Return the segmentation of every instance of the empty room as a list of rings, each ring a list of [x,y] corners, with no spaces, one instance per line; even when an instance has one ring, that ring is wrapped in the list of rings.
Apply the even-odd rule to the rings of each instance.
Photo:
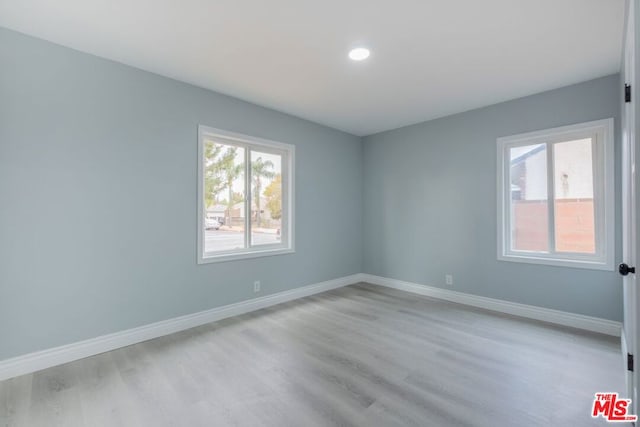
[[[577,426],[636,425],[639,410],[636,356],[640,340],[636,270],[640,250],[640,181],[634,164],[640,153],[636,123],[640,124],[640,0],[329,1],[183,0],[0,0],[0,427],[110,426]]]

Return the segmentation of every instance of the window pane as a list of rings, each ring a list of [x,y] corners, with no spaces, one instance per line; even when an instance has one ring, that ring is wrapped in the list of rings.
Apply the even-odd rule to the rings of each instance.
[[[595,253],[595,232],[593,184],[592,139],[588,138],[554,144],[554,169],[555,207],[555,248],[557,252]]]
[[[547,174],[547,159],[546,144],[537,144],[510,148],[511,222],[511,249],[515,251],[532,251],[549,252],[548,237],[548,215]]]
[[[208,139],[205,143],[204,163],[205,232],[204,247],[205,253],[234,250],[245,248],[244,227],[245,210],[244,201],[245,196],[244,171],[244,160],[245,152],[244,148],[215,142]]]
[[[282,155],[255,151],[251,151],[251,192],[252,196],[251,207],[251,245],[277,244],[281,243],[282,201]]]

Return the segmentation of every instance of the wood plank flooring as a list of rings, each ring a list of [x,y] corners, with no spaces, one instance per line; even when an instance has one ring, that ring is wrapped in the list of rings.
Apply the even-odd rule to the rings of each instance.
[[[438,426],[605,426],[603,419],[591,419],[590,411],[595,391],[623,391],[622,359],[618,339],[506,316],[361,283],[204,326],[13,379],[0,382],[0,426]]]

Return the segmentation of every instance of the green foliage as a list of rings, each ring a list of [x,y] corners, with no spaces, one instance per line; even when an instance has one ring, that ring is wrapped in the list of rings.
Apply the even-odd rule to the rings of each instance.
[[[204,169],[205,203],[207,208],[214,204],[219,203],[221,191],[228,190],[227,204],[229,211],[229,217],[233,205],[243,200],[242,194],[233,192],[233,181],[242,174],[244,167],[243,163],[235,164],[236,155],[238,147],[227,146],[210,141],[205,144],[205,162]]]
[[[225,188],[219,159],[218,159],[223,147],[219,145],[209,141],[205,143],[204,164],[204,181],[205,203],[207,208],[216,203],[220,192]]]
[[[244,201],[244,195],[240,192],[233,192],[233,183],[244,174],[245,163],[236,163],[237,152],[240,148],[208,141],[205,143],[204,166],[205,205],[209,209],[212,205],[222,203],[226,205],[226,219],[225,224],[231,227],[234,206]],[[258,226],[262,226],[261,209],[261,196],[267,197],[267,207],[271,212],[272,219],[281,219],[281,174],[276,175],[274,171],[275,165],[271,160],[264,160],[261,156],[251,162],[251,180],[253,192],[255,198],[256,222]],[[264,180],[270,180],[275,179],[267,188],[263,193]],[[225,198],[220,197],[225,189],[227,193]]]
[[[228,190],[227,205],[226,223],[230,228],[232,225],[232,211],[234,205],[245,200],[242,194],[233,191],[233,182],[243,173],[244,167],[244,163],[235,164],[235,158],[238,148],[236,147],[229,147],[226,154],[223,158],[222,169],[225,180],[226,189]]]
[[[256,223],[259,228],[261,225],[261,205],[260,198],[262,190],[262,179],[272,179],[275,177],[274,166],[273,162],[269,160],[263,161],[262,157],[259,157],[251,162],[252,179],[253,187],[253,194],[255,195],[256,217]]]
[[[240,192],[233,192],[232,199],[231,197],[232,203],[232,205],[235,205],[244,201],[244,195]],[[225,201],[228,205],[228,200],[226,200]]]
[[[281,219],[282,215],[282,178],[281,174],[277,174],[272,182],[265,188],[264,194],[267,199],[266,205],[270,212],[271,218],[277,220]]]

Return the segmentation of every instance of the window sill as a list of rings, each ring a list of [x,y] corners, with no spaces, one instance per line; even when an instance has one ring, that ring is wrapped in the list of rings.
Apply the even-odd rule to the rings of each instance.
[[[503,261],[523,263],[554,266],[561,267],[598,270],[609,271],[614,271],[614,262],[608,262],[588,260],[553,258],[549,258],[541,256],[523,255],[507,254],[509,255],[499,255],[497,260]]]
[[[271,248],[273,249],[255,250],[244,252],[231,253],[212,255],[206,255],[206,254],[198,259],[198,264],[205,264],[240,260],[247,259],[278,255],[291,254],[295,253],[294,248]]]

